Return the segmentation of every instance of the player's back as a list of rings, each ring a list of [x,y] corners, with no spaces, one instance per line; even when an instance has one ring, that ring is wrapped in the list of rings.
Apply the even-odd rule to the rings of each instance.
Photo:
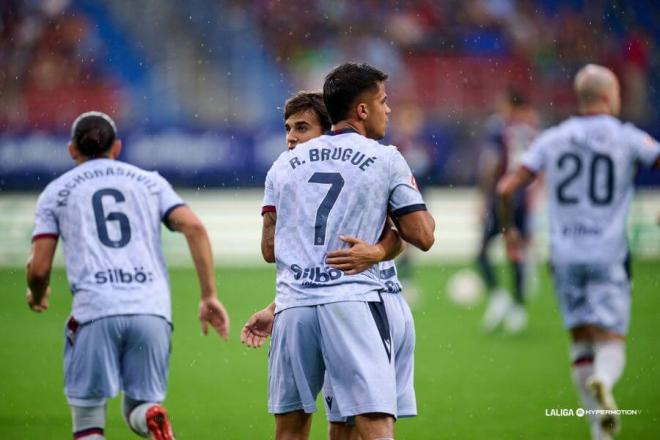
[[[546,172],[553,260],[557,262],[620,262],[625,259],[627,252],[625,229],[627,213],[633,194],[633,181],[636,162],[640,159],[640,150],[649,137],[643,132],[608,115],[572,117],[559,125],[544,132],[534,144],[523,163],[534,171],[542,169]]]
[[[142,313],[160,315],[170,320],[170,305],[168,277],[160,241],[160,218],[167,218],[167,212],[182,202],[164,179],[156,173],[146,171],[125,163],[108,159],[95,159],[86,161],[49,184],[38,201],[35,234],[54,232],[61,237],[70,287],[74,297],[72,314],[81,322],[109,315]]]
[[[340,235],[350,235],[371,243],[377,242],[384,226],[391,192],[396,185],[396,166],[405,162],[395,147],[382,145],[353,132],[335,135],[325,135],[300,145],[295,149],[283,153],[270,170],[267,179],[267,196],[271,184],[273,203],[277,211],[275,249],[278,274],[278,309],[299,305],[311,305],[337,301],[377,299],[377,291],[382,288],[376,266],[358,275],[350,276],[325,265],[326,252],[347,246],[339,239]],[[408,184],[412,183],[409,175],[398,179],[408,179]]]

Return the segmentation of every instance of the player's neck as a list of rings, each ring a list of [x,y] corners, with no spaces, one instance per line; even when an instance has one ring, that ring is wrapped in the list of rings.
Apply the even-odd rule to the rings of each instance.
[[[350,129],[366,137],[367,133],[363,123],[357,121],[345,120],[346,121],[341,121],[336,124],[332,126],[331,131],[337,131],[346,129]]]
[[[114,158],[109,155],[98,156],[82,156],[82,155],[75,158],[76,166],[82,165],[84,163],[97,159],[107,159],[114,160]]]
[[[603,103],[599,103],[593,105],[583,106],[579,108],[579,115],[583,116],[612,115],[612,112],[608,104]]]

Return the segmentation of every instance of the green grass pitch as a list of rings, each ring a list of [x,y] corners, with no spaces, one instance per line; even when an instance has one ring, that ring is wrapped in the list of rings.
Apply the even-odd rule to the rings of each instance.
[[[484,335],[478,326],[485,304],[465,310],[449,302],[443,290],[447,279],[460,266],[440,265],[417,268],[416,274],[424,296],[414,311],[417,331],[416,378],[419,417],[398,422],[395,431],[398,439],[481,438],[514,439],[588,439],[587,423],[580,417],[546,417],[546,409],[578,408],[577,397],[569,377],[568,340],[562,327],[546,269],[539,269],[541,293],[530,302],[530,329],[515,338],[501,334]],[[171,271],[174,313],[174,334],[167,404],[179,439],[264,439],[273,437],[273,418],[266,413],[267,349],[249,350],[237,340],[242,325],[251,313],[269,302],[274,292],[274,271],[265,265],[260,268],[221,268],[217,271],[221,297],[232,316],[232,332],[229,344],[212,335],[202,337],[196,315],[198,293],[194,270],[182,269]],[[30,313],[24,303],[24,271],[5,269],[0,272],[0,439],[70,438],[70,414],[62,393],[63,327],[71,304],[63,271],[54,271],[52,283],[53,291],[50,310],[42,315]],[[634,264],[633,308],[625,374],[615,390],[620,408],[642,410],[641,415],[623,417],[622,439],[660,438],[660,346],[658,342],[660,309],[660,265],[658,261]],[[108,440],[133,438],[121,418],[118,398],[109,403],[106,431]],[[311,436],[315,439],[325,438],[326,425],[323,413],[316,415]]]

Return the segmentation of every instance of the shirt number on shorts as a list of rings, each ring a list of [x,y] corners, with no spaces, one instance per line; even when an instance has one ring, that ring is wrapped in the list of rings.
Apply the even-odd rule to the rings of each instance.
[[[337,199],[344,185],[344,180],[340,173],[330,173],[316,172],[310,178],[309,183],[327,184],[331,185],[329,190],[319,207],[316,214],[315,226],[314,245],[324,245],[328,218],[329,214]]]
[[[610,156],[596,152],[591,158],[589,169],[589,185],[588,194],[591,201],[594,205],[606,205],[612,202],[614,187],[614,164]],[[556,191],[557,200],[563,204],[577,204],[579,199],[577,194],[570,195],[567,190],[569,186],[581,173],[583,169],[583,163],[581,157],[573,153],[565,153],[557,160],[557,167],[560,169],[568,168],[569,173],[558,185]]]
[[[129,242],[131,238],[131,231],[128,217],[123,212],[112,212],[105,214],[103,206],[103,198],[108,197],[113,198],[116,203],[125,202],[125,197],[121,192],[115,189],[109,188],[105,188],[95,192],[92,197],[92,202],[99,239],[103,245],[113,248],[120,248],[126,246]],[[107,225],[109,221],[117,221],[119,227],[120,235],[117,240],[113,240],[109,237]]]

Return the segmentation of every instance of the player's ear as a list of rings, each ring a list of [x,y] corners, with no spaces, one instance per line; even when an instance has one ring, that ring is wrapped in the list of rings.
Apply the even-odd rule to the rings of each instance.
[[[116,139],[113,144],[110,151],[110,155],[112,159],[116,159],[119,155],[121,152],[122,147],[122,143],[120,139]]]
[[[69,142],[68,147],[68,151],[71,158],[76,162],[80,155],[80,153],[77,148],[76,148],[72,142]]]
[[[356,110],[357,110],[357,114],[358,120],[363,121],[367,119],[368,115],[368,111],[367,104],[365,103],[359,103]]]

